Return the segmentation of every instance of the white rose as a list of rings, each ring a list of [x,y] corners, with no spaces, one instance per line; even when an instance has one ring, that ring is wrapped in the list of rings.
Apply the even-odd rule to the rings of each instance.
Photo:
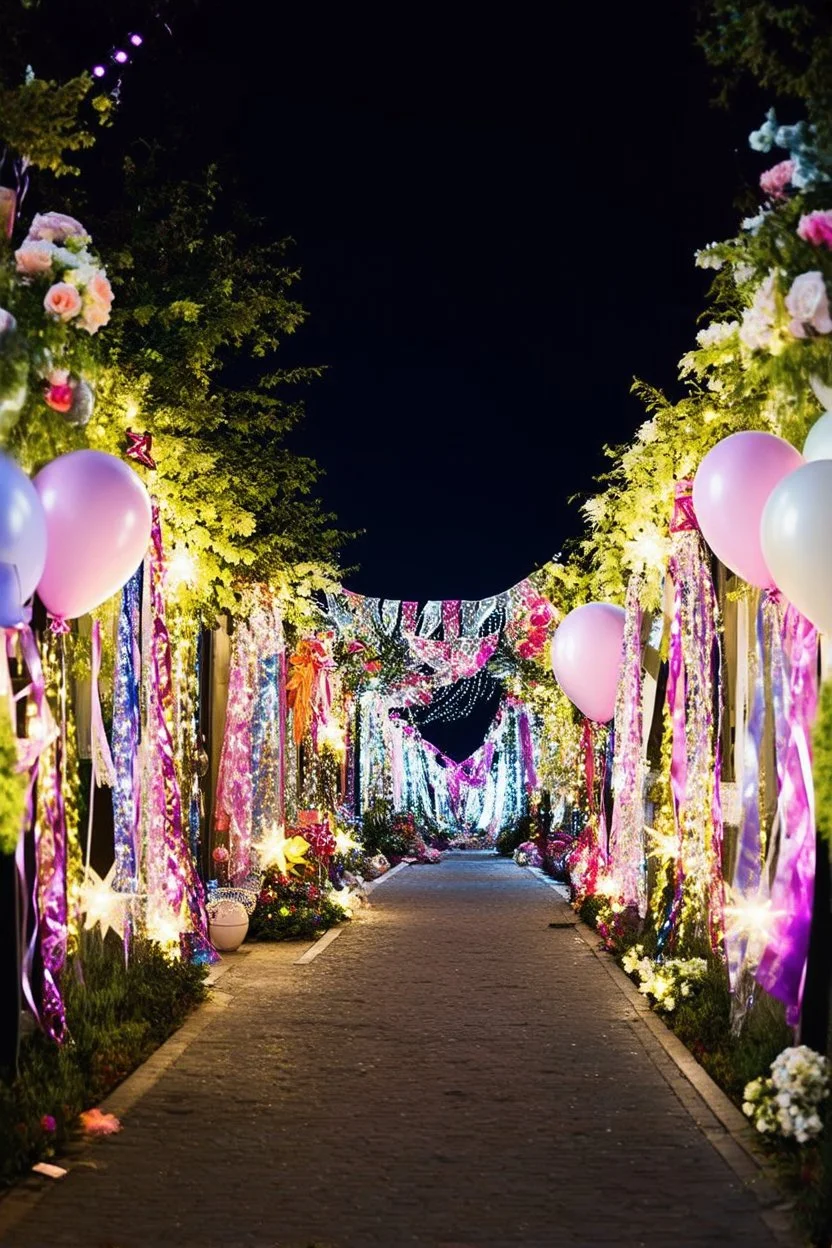
[[[800,275],[794,281],[785,299],[785,305],[792,318],[789,328],[794,337],[803,338],[807,336],[806,326],[811,327],[816,333],[825,334],[832,332],[832,320],[830,316],[827,292],[823,275],[818,271],[812,271]],[[793,1070],[803,1064],[799,1056],[787,1061]]]

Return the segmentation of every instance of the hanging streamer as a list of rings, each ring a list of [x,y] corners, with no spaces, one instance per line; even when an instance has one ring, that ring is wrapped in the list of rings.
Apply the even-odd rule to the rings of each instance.
[[[776,872],[771,891],[771,930],[756,973],[756,979],[769,993],[785,1003],[788,1023],[795,1026],[799,1019],[805,979],[812,914],[816,860],[816,844],[812,771],[811,728],[817,708],[817,630],[790,604],[786,611],[783,634],[788,665],[787,730],[782,748],[781,787],[779,805],[780,837]]]
[[[139,861],[140,795],[139,745],[141,732],[140,703],[141,656],[139,642],[142,569],[138,569],[123,588],[118,624],[113,698],[112,745],[114,771],[113,800],[115,865],[113,888],[120,892],[136,892],[138,887]]]
[[[720,744],[721,698],[718,676],[720,665],[717,600],[693,509],[691,481],[677,482],[675,508],[671,528],[671,551],[668,570],[673,586],[673,617],[671,622],[667,701],[672,723],[671,791],[679,848],[672,905],[658,936],[660,951],[680,924],[709,937],[712,948],[718,949],[723,931],[722,858],[722,819],[720,795]]]
[[[224,734],[220,757],[214,813],[214,835],[228,838],[229,873],[231,880],[243,879],[248,873],[251,855],[253,786],[252,763],[252,720],[254,700],[254,680],[252,642],[248,627],[240,621],[235,629],[229,676],[229,685]]]
[[[148,928],[151,935],[164,933],[165,938],[172,937],[174,927],[183,954],[195,962],[216,961],[218,956],[208,940],[204,891],[190,854],[182,816],[180,788],[175,768],[173,734],[174,716],[171,651],[163,594],[164,557],[158,505],[154,501],[150,550],[147,562],[150,615],[150,660],[146,667],[148,688],[147,711],[149,739],[145,762],[150,768],[147,854],[148,858]]]
[[[610,835],[610,870],[623,905],[636,907],[640,918],[646,915],[647,899],[643,801],[644,768],[642,746],[643,731],[642,714],[642,663],[641,640],[642,611],[640,605],[641,577],[632,575],[628,584],[625,603],[623,673],[617,696],[614,733],[615,745],[612,782],[614,802]]]

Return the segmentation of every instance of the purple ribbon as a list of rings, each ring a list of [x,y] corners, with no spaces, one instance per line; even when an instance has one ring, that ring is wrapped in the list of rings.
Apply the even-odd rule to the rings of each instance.
[[[787,728],[780,771],[781,785],[779,804],[780,836],[776,873],[771,891],[772,928],[755,977],[764,989],[785,1004],[789,1025],[798,1024],[807,963],[813,902],[816,853],[811,741],[810,732],[817,708],[817,630],[791,605],[787,607],[783,629],[783,645],[787,666]]]
[[[518,712],[518,730],[526,784],[530,791],[534,791],[537,786],[537,777],[534,758],[534,752],[528,712],[522,707]]]
[[[60,985],[60,977],[66,958],[67,924],[66,872],[67,843],[66,824],[62,790],[62,743],[45,695],[45,678],[39,652],[31,629],[27,626],[19,630],[21,651],[31,682],[17,697],[31,696],[41,730],[41,736],[26,738],[20,765],[30,773],[22,833],[16,849],[16,865],[20,885],[22,948],[21,982],[25,999],[36,1020],[48,1036],[59,1043],[66,1038],[65,1010]],[[31,885],[27,883],[25,837],[31,831],[34,836],[35,878]],[[42,977],[40,1001],[34,987],[35,958],[40,947]]]

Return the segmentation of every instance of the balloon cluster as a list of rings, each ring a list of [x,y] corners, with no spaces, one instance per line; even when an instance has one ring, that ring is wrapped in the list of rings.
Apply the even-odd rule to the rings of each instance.
[[[827,412],[818,420],[806,439],[803,456],[785,440],[764,432],[740,432],[721,441],[702,459],[694,483],[694,506],[705,541],[728,568],[758,589],[779,591],[815,626],[829,635],[832,629],[832,413]]]
[[[92,450],[78,450],[52,460],[31,481],[14,460],[0,453],[0,628],[16,628],[28,622],[31,612],[26,605],[36,591],[50,615],[60,622],[88,613],[119,590],[143,561],[151,533],[151,502],[144,484],[129,466],[115,456]]]
[[[815,627],[832,636],[832,410],[821,416],[808,435],[802,454],[782,438],[760,431],[737,432],[720,441],[701,461],[693,483],[693,508],[703,537],[722,564],[753,587],[782,593]],[[596,602],[576,608],[563,619],[551,643],[551,661],[554,674],[568,698],[590,719],[604,723],[613,717],[622,664],[625,613],[620,607]]]

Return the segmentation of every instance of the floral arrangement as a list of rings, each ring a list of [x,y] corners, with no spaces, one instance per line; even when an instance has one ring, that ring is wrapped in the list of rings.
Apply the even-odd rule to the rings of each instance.
[[[0,423],[8,429],[23,410],[28,394],[36,395],[42,386],[43,401],[73,424],[85,425],[92,414],[94,399],[86,379],[95,369],[95,353],[89,341],[110,319],[113,300],[112,288],[100,260],[91,249],[91,238],[78,220],[60,213],[52,212],[35,216],[26,236],[10,262],[0,266]]]
[[[309,880],[298,880],[273,869],[265,873],[251,922],[251,934],[263,940],[279,940],[288,938],[317,936],[335,924],[349,920],[350,914],[336,901],[337,893],[333,893],[328,884],[322,886]]]
[[[707,975],[707,962],[702,958],[669,958],[659,962],[645,956],[643,945],[635,945],[625,953],[622,959],[622,966],[627,973],[636,978],[641,993],[650,998],[656,1009],[662,1012],[671,1013],[676,1009],[679,1001],[691,997]]]
[[[820,1109],[830,1091],[829,1060],[806,1045],[784,1049],[771,1063],[771,1077],[755,1079],[746,1085],[743,1098],[743,1112],[753,1121],[760,1134],[782,1137],[804,1145],[821,1134],[824,1125]]]
[[[513,859],[519,866],[539,868],[542,866],[542,858],[538,847],[534,841],[528,840],[521,843],[514,852]]]
[[[555,618],[555,611],[549,599],[534,593],[529,593],[523,605],[523,609],[513,618],[507,631],[510,640],[520,658],[530,660],[539,658],[544,652],[548,640],[551,625]]]

